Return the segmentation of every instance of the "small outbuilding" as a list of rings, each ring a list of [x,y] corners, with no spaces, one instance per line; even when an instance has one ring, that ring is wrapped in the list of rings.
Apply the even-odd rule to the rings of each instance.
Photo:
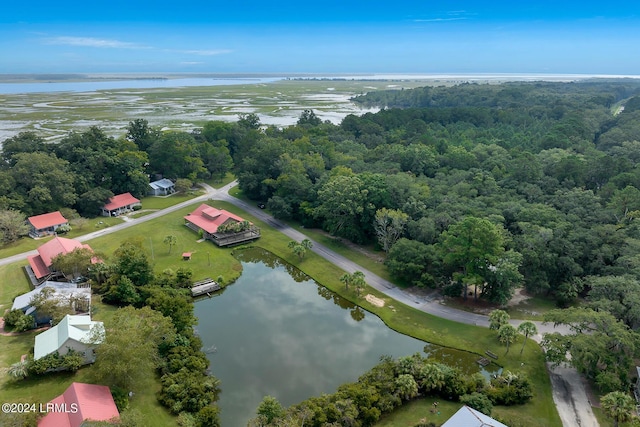
[[[36,238],[50,235],[55,233],[58,228],[62,226],[69,226],[69,221],[63,217],[63,215],[58,211],[48,213],[29,217],[27,221],[30,227],[29,236],[33,238]]]
[[[128,192],[122,194],[116,195],[110,198],[107,204],[102,207],[101,212],[102,216],[117,216],[133,211],[135,207],[141,206],[140,200],[136,198]]]
[[[175,193],[175,184],[170,180],[166,178],[149,183],[150,189],[148,194],[155,196],[164,196],[169,195]]]

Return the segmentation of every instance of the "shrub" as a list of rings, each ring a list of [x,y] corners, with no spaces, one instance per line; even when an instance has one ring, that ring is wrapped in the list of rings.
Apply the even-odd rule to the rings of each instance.
[[[35,319],[31,316],[25,314],[22,310],[16,309],[11,311],[4,317],[6,326],[13,328],[17,332],[22,332],[33,328],[35,324]]]
[[[57,234],[65,234],[71,231],[71,227],[69,225],[65,224],[57,228],[56,231]]]
[[[120,413],[127,409],[129,405],[128,393],[124,390],[118,387],[111,388],[111,393],[117,408]]]
[[[516,374],[506,371],[505,373],[491,380],[491,383],[486,392],[487,395],[494,405],[506,405],[506,406],[525,403],[533,397],[531,384],[527,378],[521,374]]]
[[[490,400],[487,396],[481,393],[477,392],[472,392],[474,393],[462,395],[460,399],[460,402],[486,415],[490,416],[493,408],[493,405]]]

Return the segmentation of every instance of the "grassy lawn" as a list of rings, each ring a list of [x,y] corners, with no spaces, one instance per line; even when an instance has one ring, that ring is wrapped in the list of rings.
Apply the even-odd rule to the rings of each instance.
[[[221,178],[212,178],[208,180],[205,180],[205,184],[206,183],[213,187],[217,189],[221,188],[226,185],[233,181],[236,177],[231,173],[227,173],[224,178],[220,179]]]
[[[0,266],[0,276],[2,280],[0,283],[0,315],[4,314],[4,310],[12,306],[14,298],[30,290],[28,279],[24,271],[23,266],[27,264],[25,261],[3,266]]]
[[[534,296],[513,306],[508,307],[506,310],[512,318],[516,319],[531,320],[542,320],[544,313],[551,310],[559,308],[554,301],[537,296]]]
[[[175,193],[171,195],[167,196],[149,196],[145,197],[141,200],[142,208],[143,210],[147,209],[151,209],[156,210],[162,209],[181,203],[199,196],[204,192],[200,190],[195,190],[187,193]]]
[[[439,426],[454,414],[462,405],[459,403],[450,402],[430,397],[409,402],[396,410],[390,415],[382,417],[375,425],[375,427],[413,427],[422,420],[426,422],[432,422]],[[434,411],[433,405],[434,401],[438,401],[437,411]]]
[[[63,392],[72,382],[79,382],[96,383],[91,366],[85,366],[75,373],[62,373],[46,375],[38,378],[29,378],[23,381],[13,381],[6,374],[7,368],[12,364],[19,361],[22,355],[32,353],[36,332],[30,332],[15,336],[0,336],[0,387],[0,402],[27,402],[44,404]],[[130,407],[143,413],[148,426],[176,426],[175,418],[163,407],[157,402],[156,393],[161,388],[155,372],[150,370],[147,383],[143,385],[131,400]],[[116,310],[116,307],[103,304],[95,296],[93,303],[95,310],[93,319],[105,322],[108,328],[109,322]]]
[[[211,205],[240,215],[256,224],[262,230],[262,238],[248,245],[264,248],[294,265],[323,285],[377,315],[392,329],[428,342],[483,354],[486,349],[500,355],[498,363],[508,370],[525,373],[532,382],[535,397],[529,404],[508,408],[497,408],[495,412],[506,418],[522,420],[523,425],[556,427],[561,425],[552,400],[550,381],[545,368],[543,355],[539,347],[531,342],[527,343],[523,354],[519,355],[519,346],[516,342],[508,356],[504,356],[505,348],[498,340],[495,332],[484,328],[461,324],[436,317],[398,303],[371,288],[367,288],[362,295],[371,294],[385,301],[385,306],[381,308],[372,305],[362,297],[358,297],[352,289],[346,292],[339,278],[343,272],[311,251],[301,261],[287,246],[289,238],[232,205],[224,202],[210,202]],[[223,276],[225,285],[241,275],[241,265],[231,254],[232,250],[218,248],[210,242],[197,243],[199,236],[185,226],[182,217],[194,209],[196,204],[179,211],[119,232],[93,239],[89,243],[97,251],[110,255],[126,239],[137,240],[146,248],[154,263],[156,272],[160,272],[167,268],[189,267],[193,272],[193,279]],[[4,284],[1,289],[0,301],[10,302],[12,297],[28,289],[26,278],[15,273],[15,265],[0,268],[0,274],[13,272],[15,279],[9,288]],[[33,340],[4,341],[5,337],[1,337],[4,348],[19,346],[9,351],[16,355],[32,346]],[[45,379],[43,383],[43,393],[37,394],[43,399],[48,399],[63,389],[62,384],[58,387],[53,380]],[[18,388],[22,391],[16,395],[0,393],[0,398],[10,396],[14,398],[33,392],[40,387],[28,382]],[[96,318],[104,317],[107,322],[111,308],[98,306]],[[176,235],[177,243],[171,250],[163,241],[166,235]],[[182,261],[181,252],[193,252],[192,261]],[[91,368],[85,368],[75,375],[80,377]],[[59,381],[68,385],[70,377],[57,376],[66,378]],[[159,411],[150,407],[145,409],[154,413]],[[395,413],[387,418],[393,423]],[[9,361],[2,360],[4,369]],[[159,421],[157,425],[171,425]]]
[[[305,234],[315,241],[321,244],[379,276],[380,277],[398,284],[396,279],[391,277],[388,270],[380,260],[386,258],[384,252],[374,250],[373,246],[365,247],[363,251],[354,250],[344,240],[329,235],[322,230],[306,228],[294,221],[284,221],[290,226],[300,232]],[[229,194],[248,203],[253,205],[255,201],[248,199],[237,186],[229,191]],[[270,210],[266,209],[267,213]],[[400,283],[401,287],[404,284]]]

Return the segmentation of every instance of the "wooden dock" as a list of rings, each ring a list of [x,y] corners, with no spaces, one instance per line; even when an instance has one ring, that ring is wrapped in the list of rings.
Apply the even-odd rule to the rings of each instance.
[[[220,290],[221,286],[211,278],[207,278],[201,281],[195,282],[191,289],[192,294],[193,298],[199,296]]]
[[[487,358],[481,357],[481,358],[477,360],[477,362],[480,366],[485,367],[491,363]]]

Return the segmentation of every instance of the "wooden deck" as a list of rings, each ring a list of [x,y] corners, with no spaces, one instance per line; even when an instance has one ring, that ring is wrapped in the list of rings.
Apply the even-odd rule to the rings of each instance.
[[[191,289],[192,296],[195,297],[217,291],[221,289],[221,286],[211,278],[208,278],[201,281],[194,283]]]

